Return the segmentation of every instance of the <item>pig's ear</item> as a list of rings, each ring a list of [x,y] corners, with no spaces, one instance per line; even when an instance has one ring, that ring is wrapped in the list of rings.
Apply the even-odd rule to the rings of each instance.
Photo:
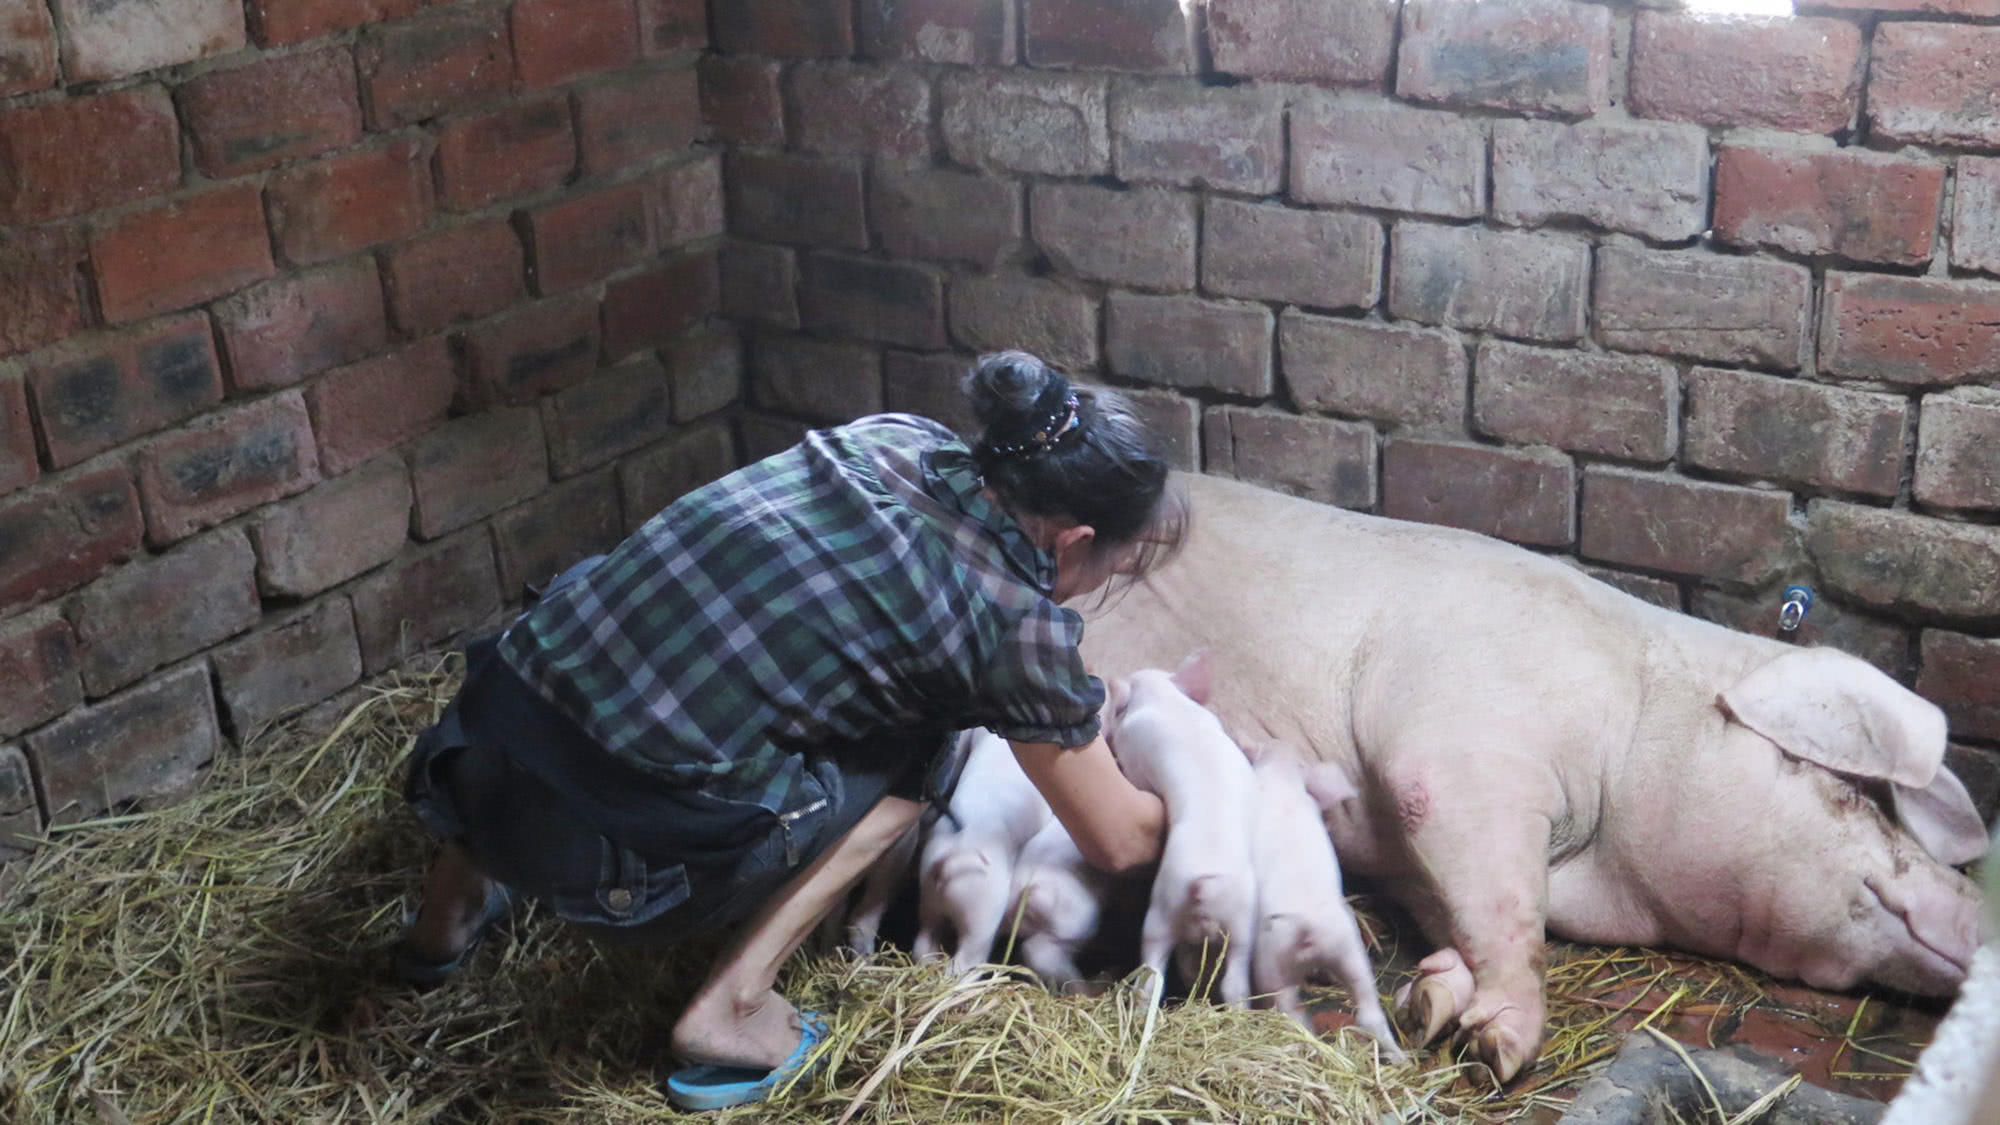
[[[1213,679],[1212,665],[1206,650],[1197,650],[1189,654],[1175,672],[1172,678],[1177,687],[1190,698],[1205,706],[1212,695]]]
[[[1940,766],[1930,785],[1919,789],[1899,784],[1892,785],[1892,801],[1897,818],[1936,860],[1951,866],[1961,866],[1985,854],[1989,842],[1984,826],[1968,793],[1948,766]]]
[[[1775,743],[1786,753],[1845,774],[1889,780],[1918,790],[1930,785],[1942,761],[1948,727],[1942,711],[1864,661],[1833,649],[1811,648],[1786,653],[1758,667],[1718,696],[1721,704],[1738,722]]]
[[[1358,791],[1341,768],[1331,762],[1322,762],[1307,768],[1304,772],[1304,782],[1307,793],[1323,811],[1329,811],[1343,802],[1358,797]]]

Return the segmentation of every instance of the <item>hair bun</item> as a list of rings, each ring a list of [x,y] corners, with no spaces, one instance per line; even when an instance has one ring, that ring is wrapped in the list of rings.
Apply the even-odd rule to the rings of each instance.
[[[1069,394],[1069,381],[1061,374],[1028,352],[1012,350],[983,355],[964,379],[964,390],[975,418],[982,424],[989,439],[1000,435],[1017,433],[1041,422]]]

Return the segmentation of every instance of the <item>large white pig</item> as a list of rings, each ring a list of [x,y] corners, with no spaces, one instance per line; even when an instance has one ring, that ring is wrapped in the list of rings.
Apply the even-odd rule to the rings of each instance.
[[[1984,836],[1964,791],[1941,764],[1947,733],[1942,712],[1859,659],[1740,633],[1644,603],[1552,559],[1472,533],[1350,513],[1223,478],[1184,477],[1195,515],[1183,552],[1088,623],[1083,651],[1094,672],[1115,676],[1206,647],[1221,672],[1211,703],[1239,737],[1289,746],[1340,767],[1362,794],[1328,816],[1339,858],[1350,873],[1381,877],[1438,946],[1410,997],[1428,1040],[1454,1021],[1504,1081],[1536,1056],[1542,1038],[1544,929],[1581,941],[1675,946],[1836,989],[1867,981],[1932,995],[1955,991],[1978,941],[1978,894],[1949,865],[1974,857]]]
[[[933,825],[919,862],[919,928],[911,947],[915,957],[930,957],[955,940],[952,969],[963,974],[986,961],[1013,899],[1013,870],[1024,847],[1053,817],[1049,805],[1020,767],[1008,742],[982,728],[960,735],[973,741],[946,814]]]
[[[1014,876],[1015,899],[1011,917],[1018,918],[1017,955],[1052,991],[1064,992],[1082,979],[1076,959],[1078,951],[1096,935],[1115,878],[1090,866],[1059,819],[1051,818],[1022,851]]]

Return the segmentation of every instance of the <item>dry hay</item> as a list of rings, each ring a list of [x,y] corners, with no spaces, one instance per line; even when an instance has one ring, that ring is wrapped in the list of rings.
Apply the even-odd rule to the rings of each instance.
[[[197,793],[182,804],[55,830],[0,903],[0,1120],[15,1122],[643,1121],[674,1118],[660,1093],[672,1016],[707,964],[702,946],[661,951],[589,944],[535,910],[481,950],[461,980],[421,995],[383,979],[384,952],[413,900],[428,846],[401,805],[399,763],[412,737],[444,706],[458,678],[451,660],[374,683],[329,734],[281,727],[218,761]],[[1315,1038],[1273,1011],[1240,1012],[1198,1003],[1157,1010],[1133,980],[1096,997],[1053,997],[1016,970],[961,981],[891,953],[862,961],[800,956],[780,986],[799,1005],[833,1015],[826,1069],[775,1103],[726,1116],[763,1121],[1350,1121],[1545,1120],[1580,1079],[1609,1061],[1633,1012],[1655,1025],[1755,1000],[1756,981],[1724,966],[1698,989],[1661,953],[1560,947],[1550,973],[1550,1036],[1542,1064],[1511,1091],[1495,1091],[1483,1068],[1420,1051],[1418,1067],[1384,1067],[1357,1033]]]

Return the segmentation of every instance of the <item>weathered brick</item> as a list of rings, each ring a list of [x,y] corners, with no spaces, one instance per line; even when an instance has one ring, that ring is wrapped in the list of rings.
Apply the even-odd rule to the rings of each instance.
[[[0,97],[40,90],[54,85],[59,77],[55,31],[47,6],[40,0],[0,0]]]
[[[450,421],[413,441],[409,455],[415,505],[414,530],[420,539],[435,539],[540,493],[548,481],[548,461],[538,411],[526,406],[479,413]]]
[[[2000,365],[2000,284],[1831,272],[1825,279],[1819,341],[1821,369],[1828,374],[1914,386],[1932,386],[1985,378]]]
[[[785,134],[779,63],[764,59],[709,55],[699,61],[698,73],[703,120],[717,140],[732,144],[771,146],[783,145]]]
[[[1915,687],[1918,693],[1945,709],[1954,736],[2000,740],[2000,639],[1980,638],[1936,630],[1925,630],[1922,635],[1922,670]]]
[[[1198,65],[1196,9],[1177,0],[1020,0],[1026,63],[1034,67],[1181,74],[1193,74]]]
[[[1287,309],[1279,321],[1279,355],[1286,386],[1299,409],[1337,412],[1425,428],[1456,427],[1463,417],[1468,385],[1468,366],[1463,347],[1453,332],[1318,316]]]
[[[23,751],[17,746],[0,746],[0,863],[28,854],[39,846],[45,828],[29,763]]]
[[[677,52],[704,48],[708,45],[707,6],[705,0],[639,0],[637,6],[640,46],[647,57],[663,56]]]
[[[70,603],[70,616],[76,632],[83,686],[92,697],[105,695],[135,681],[159,667],[191,655],[250,628],[261,616],[254,575],[255,555],[241,530],[225,529],[191,541],[162,555],[130,563],[88,587]]]
[[[1908,513],[1829,500],[1813,500],[1808,509],[1808,546],[1826,585],[1870,606],[1983,622],[2000,621],[2000,528],[1965,524]]]
[[[34,222],[80,214],[163,193],[180,181],[179,136],[171,101],[162,87],[148,85],[112,93],[70,98],[33,105],[0,108],[0,153],[7,153],[0,179],[0,225]]]
[[[396,246],[383,256],[383,276],[398,328],[410,335],[423,335],[460,320],[478,318],[498,311],[525,297],[523,248],[512,227],[503,219],[493,219],[441,230]]]
[[[1290,494],[1349,508],[1364,509],[1374,505],[1377,486],[1375,432],[1366,424],[1303,416],[1272,410],[1227,406],[1205,409],[1202,416],[1203,459],[1207,471],[1270,487]]]
[[[1186,291],[1195,287],[1197,259],[1196,208],[1194,195],[1163,188],[1116,189],[1082,184],[1038,183],[1030,189],[1030,226],[1036,244],[1062,273],[1088,280],[1097,280],[1149,290]]]
[[[1016,25],[1014,4],[989,0],[860,0],[857,36],[861,53],[873,59],[903,59],[974,66],[990,65],[1009,66],[1015,62]]]
[[[964,348],[979,353],[1011,349],[1026,350],[1061,368],[1074,371],[1096,367],[1098,354],[1099,299],[1075,286],[1061,281],[1010,274],[964,276],[953,279],[948,302],[952,340]]]
[[[511,6],[510,20],[517,78],[525,88],[536,89],[554,86],[591,74],[631,66],[639,57],[638,30],[634,0],[520,0]]]
[[[948,354],[924,355],[891,350],[885,353],[883,365],[884,405],[886,410],[915,414],[944,424],[969,441],[978,435],[980,427],[962,390],[962,381],[971,365],[963,356]]]
[[[469,379],[469,398],[474,405],[527,402],[544,392],[576,383],[596,369],[600,341],[598,304],[586,293],[524,305],[466,333],[464,343]]]
[[[246,41],[243,7],[232,0],[54,0],[53,6],[63,32],[65,71],[70,82],[104,81],[241,49]]]
[[[995,263],[1022,238],[1023,205],[1021,187],[1009,181],[942,169],[905,170],[878,168],[872,173],[868,198],[868,220],[882,248],[893,257],[964,261],[981,267]]]
[[[1200,261],[1201,288],[1208,293],[1325,308],[1369,308],[1379,296],[1383,238],[1380,224],[1372,218],[1335,212],[1298,209],[1212,197],[1206,201]]]
[[[81,231],[67,228],[21,228],[0,232],[0,304],[9,314],[0,318],[0,356],[35,348],[68,336],[84,322],[85,306],[80,290],[87,263],[87,243]]]
[[[2000,0],[1810,0],[1809,6],[1820,9],[1853,11],[1933,13],[1947,15],[1986,17],[2000,16]]]
[[[1261,399],[1272,394],[1272,311],[1255,303],[1213,301],[1190,297],[1140,295],[1113,292],[1106,301],[1106,357],[1112,372],[1148,384],[1191,389],[1204,388]]]
[[[1975,146],[2000,145],[2000,87],[1992,78],[2000,66],[2000,27],[1886,20],[1877,26],[1871,47],[1867,99],[1872,139],[1888,142]]]
[[[2000,158],[1961,156],[1956,165],[1950,256],[1953,267],[2000,273]],[[4,329],[0,329],[0,345],[4,345]]]
[[[1810,339],[1807,330],[1812,280],[1807,268],[1792,263],[1692,252],[1657,251],[1605,245],[1597,253],[1594,301],[1598,338],[1606,347],[1657,354],[1682,355],[1719,362],[1754,364],[1794,370],[1803,364]]]
[[[238,738],[243,739],[288,714],[325,699],[359,681],[362,668],[351,606],[345,597],[333,597],[282,618],[241,639],[219,647],[212,656],[224,710]]]
[[[956,162],[976,167],[1052,175],[1085,176],[1105,174],[1111,170],[1105,80],[1088,76],[983,70],[947,74],[939,83],[942,133],[948,152]]]
[[[17,372],[0,372],[0,496],[34,483],[40,474],[34,429],[29,410],[26,378]]]
[[[306,387],[305,396],[319,444],[321,470],[328,475],[338,475],[428,429],[445,416],[456,393],[456,374],[450,352],[442,336],[427,338],[387,354],[331,370]]]
[[[602,307],[604,356],[615,361],[643,348],[657,348],[716,313],[719,307],[719,284],[715,254],[704,252],[677,257],[606,285]]]
[[[892,161],[928,163],[930,156],[931,87],[924,75],[915,71],[833,62],[800,64],[790,72],[789,83],[790,104],[798,146],[807,151],[837,155],[870,156]]]
[[[123,467],[108,467],[52,479],[0,501],[0,611],[35,604],[85,583],[112,564],[137,552],[144,534],[144,521],[132,481]]]
[[[1629,101],[1635,115],[1721,126],[1759,126],[1796,132],[1830,134],[1850,126],[1858,106],[1863,68],[1862,37],[1857,25],[1847,20],[1788,16],[1774,19],[1717,19],[1710,13],[1639,11],[1634,18]]]
[[[741,152],[730,155],[725,181],[732,232],[748,238],[860,250],[868,247],[861,167],[845,161],[786,154],[758,154]]]
[[[1479,433],[1514,443],[1549,445],[1571,451],[1656,463],[1667,462],[1676,448],[1676,408],[1681,396],[1674,366],[1660,359],[1528,347],[1496,340],[1482,341],[1476,357],[1473,391],[1473,421]]]
[[[1116,88],[1108,111],[1116,175],[1127,182],[1161,182],[1182,186],[1198,186],[1263,195],[1279,191],[1283,167],[1283,103],[1277,90],[1252,87],[1229,89],[1172,83],[1126,83]]]
[[[1714,228],[1717,237],[1728,242],[1773,247],[1801,254],[1834,254],[1853,260],[1903,265],[1919,265],[1929,260],[1944,182],[1944,165],[1852,149],[1824,152],[1780,150],[1728,144],[1721,149],[1716,174]]]
[[[1790,379],[1697,367],[1687,375],[1688,399],[1684,461],[1697,467],[1893,498],[1899,485],[1908,404],[1902,397],[1853,391]]]
[[[251,27],[258,42],[267,46],[300,42],[357,26],[405,18],[417,12],[422,5],[421,0],[251,0],[248,5]]]
[[[2000,391],[1986,388],[1968,388],[1926,397],[1922,402],[1913,496],[1919,503],[1957,509],[2000,509]]]
[[[863,345],[786,335],[753,337],[749,351],[751,388],[756,404],[823,422],[843,422],[882,410],[882,363],[877,349]],[[746,449],[746,456],[757,457]]]
[[[673,419],[677,422],[688,422],[713,414],[737,403],[742,396],[743,370],[742,340],[734,330],[692,334],[674,342],[660,352],[669,377]]]
[[[362,122],[351,51],[343,47],[266,59],[233,69],[208,72],[178,88],[179,105],[191,132],[194,163],[206,176],[221,178],[257,171],[291,160],[351,145],[360,138]]]
[[[644,184],[628,183],[582,195],[575,195],[528,213],[526,231],[530,254],[530,276],[537,294],[544,296],[588,284],[646,258],[653,250],[652,215]]]
[[[1607,568],[1572,562],[1576,569],[1631,596],[1676,612],[1683,612],[1681,587],[1674,582]]]
[[[2000,754],[1990,748],[1950,743],[1947,747],[1944,762],[1966,787],[1983,822],[1991,824],[2000,810]]]
[[[430,210],[428,159],[423,144],[405,138],[374,149],[342,154],[280,171],[267,186],[272,231],[282,253],[292,264],[310,264],[340,256],[365,247],[406,237],[425,226]]]
[[[571,565],[592,554],[607,552],[624,538],[618,483],[614,470],[609,468],[555,485],[530,502],[494,518],[493,527],[502,594],[510,600],[520,597],[529,584],[541,586]]]
[[[1391,231],[1388,310],[1397,317],[1542,341],[1568,341],[1580,338],[1585,331],[1590,245],[1570,235],[1503,231],[1399,221]]]
[[[1534,226],[1552,220],[1577,219],[1608,229],[1662,240],[1689,239],[1707,227],[1708,146],[1704,131],[1689,125],[1593,122],[1570,125],[1544,121],[1496,120],[1493,135],[1493,214],[1500,222]]]
[[[309,597],[396,558],[409,538],[412,492],[408,471],[400,456],[381,456],[340,477],[326,479],[308,492],[264,510],[247,527],[257,551],[259,585],[266,595],[290,598]]]
[[[364,673],[374,675],[411,654],[487,623],[502,607],[489,531],[483,527],[470,529],[407,556],[356,583],[350,592]]]
[[[1608,105],[1612,49],[1612,16],[1608,6],[1563,0],[1409,0],[1403,5],[1396,91],[1400,97],[1451,104],[1490,106],[1507,110],[1583,115],[1593,114]]]
[[[1379,99],[1310,94],[1297,100],[1291,111],[1289,194],[1299,202],[1356,206],[1457,217],[1479,216],[1485,209],[1487,163],[1486,134],[1478,122],[1444,111],[1418,109]]]
[[[677,434],[651,449],[622,462],[618,469],[626,507],[625,524],[634,529],[684,494],[721,477],[736,468],[734,445],[726,426],[716,422]]]
[[[737,426],[744,459],[750,463],[786,450],[798,444],[810,427],[805,423],[793,419],[781,418],[750,411],[738,417]]]
[[[671,429],[670,380],[657,358],[645,356],[597,373],[591,378],[551,396],[544,408],[544,426],[548,436],[551,469],[557,478],[565,478],[602,465],[665,436]]]
[[[851,3],[826,3],[821,0],[764,0],[756,4],[732,4],[710,5],[715,48],[727,53],[816,58],[849,56],[854,50]]]
[[[1831,646],[1867,661],[1893,677],[1907,682],[1914,670],[1911,658],[1911,639],[1905,629],[1848,609],[1831,598],[1818,599],[1798,629],[1789,635],[1800,646]],[[1689,612],[1694,616],[1754,635],[1777,635],[1778,614],[1782,604],[1778,590],[1767,590],[1755,597],[1698,588],[1692,594]]]
[[[684,67],[633,74],[576,91],[576,123],[582,170],[587,175],[601,175],[691,146],[701,134],[701,114],[696,72],[692,67]]]
[[[0,697],[0,733],[10,736],[36,726],[76,706],[83,698],[77,668],[76,640],[70,626],[55,606],[48,606],[0,622],[0,678],[10,686]]]
[[[199,311],[159,319],[138,328],[109,335],[74,339],[38,355],[27,371],[51,466],[61,469],[141,435],[168,427],[218,403],[222,397],[221,379],[207,317]]]
[[[319,479],[318,464],[309,416],[300,392],[293,390],[223,411],[149,440],[133,459],[140,492],[145,504],[150,540],[166,544],[269,502],[303,490]]]
[[[457,211],[478,209],[499,201],[542,192],[564,184],[577,164],[578,152],[568,99],[560,93],[532,98],[503,107],[452,118],[440,127],[437,154],[439,202],[445,209]]]
[[[24,741],[38,763],[43,798],[51,823],[75,823],[113,811],[129,801],[178,796],[194,783],[199,768],[213,759],[221,744],[207,667],[197,661],[101,703],[72,712]]]
[[[1790,499],[1787,493],[1701,482],[1604,466],[1589,466],[1584,470],[1579,551],[1585,558],[1652,570],[1754,585],[1778,573],[1794,554],[1788,522]]]
[[[918,265],[815,253],[802,260],[802,281],[799,291],[802,322],[806,330],[825,335],[854,338],[919,348],[942,348],[946,344],[942,282],[937,273]]]
[[[275,273],[259,193],[254,184],[238,183],[183,198],[167,205],[129,214],[92,232],[91,251],[101,310],[106,322],[124,322],[198,304]]]
[[[423,120],[499,97],[507,92],[514,76],[504,9],[435,8],[419,19],[366,28],[358,42],[355,55],[370,129],[382,130]]]
[[[653,181],[653,202],[657,241],[662,251],[721,235],[727,228],[720,156],[708,155],[662,170]]]
[[[1500,449],[1494,447],[1397,438],[1384,445],[1382,472],[1382,514],[1389,517],[1461,528],[1520,543],[1552,547],[1569,545],[1575,538],[1576,467],[1568,456],[1548,451]]]
[[[1395,46],[1397,7],[1389,4],[1332,4],[1317,0],[1210,0],[1207,19],[1207,41],[1216,71],[1257,78],[1331,85],[1385,87]]]
[[[727,318],[778,328],[796,328],[800,323],[795,291],[797,273],[793,250],[758,243],[733,240],[722,246],[719,255],[722,312]]]
[[[359,259],[309,272],[286,276],[237,294],[214,306],[214,313],[229,364],[228,385],[236,393],[285,387],[333,366],[351,362],[381,348],[387,340],[387,322],[378,272],[371,261]]]
[[[1161,457],[1174,468],[1189,472],[1200,472],[1201,407],[1195,400],[1174,392],[1139,388],[1119,390],[1144,426],[1150,442]]]

